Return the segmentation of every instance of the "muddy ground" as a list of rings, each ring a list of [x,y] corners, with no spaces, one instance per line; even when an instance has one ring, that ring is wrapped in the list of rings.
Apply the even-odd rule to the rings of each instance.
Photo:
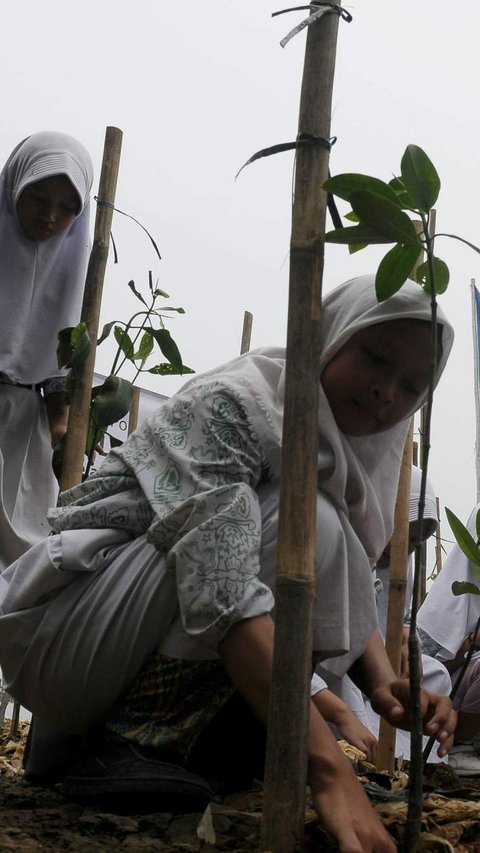
[[[164,851],[175,853],[257,853],[261,850],[260,837],[262,794],[260,787],[225,800],[212,803],[209,813],[177,816],[160,812],[146,815],[115,815],[91,806],[80,805],[67,800],[62,796],[61,785],[46,789],[28,785],[22,778],[21,763],[26,731],[25,724],[18,740],[11,740],[7,722],[0,744],[0,853],[7,851],[18,853],[59,853],[65,851],[92,853],[99,851],[127,851],[145,853]],[[454,851],[458,853],[480,853],[480,780],[460,780],[446,765],[440,765],[430,777],[424,813],[424,830],[421,851]],[[358,769],[368,794],[391,832],[398,840],[401,835],[406,807],[404,790],[389,791],[378,774],[365,775],[365,766],[360,764]],[[305,850],[309,852],[333,853],[337,848],[318,824],[313,813],[307,811],[305,827]]]

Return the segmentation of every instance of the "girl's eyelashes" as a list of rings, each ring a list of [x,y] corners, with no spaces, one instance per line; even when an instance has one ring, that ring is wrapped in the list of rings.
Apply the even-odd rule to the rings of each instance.
[[[49,199],[45,196],[39,193],[31,192],[30,194],[30,198],[40,205],[44,205],[48,203]],[[60,206],[63,211],[69,213],[77,213],[78,208],[76,204],[72,202],[71,204],[63,202]]]
[[[384,364],[386,360],[380,355],[370,349],[366,348],[366,352],[370,359],[373,363],[380,366]]]
[[[408,382],[408,381],[404,383],[404,388],[406,392],[413,395],[417,397],[420,396],[421,392],[417,387],[410,382]]]

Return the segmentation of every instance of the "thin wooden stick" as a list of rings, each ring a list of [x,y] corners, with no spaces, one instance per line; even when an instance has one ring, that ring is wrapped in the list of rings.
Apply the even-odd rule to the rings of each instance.
[[[291,244],[286,376],[279,520],[277,574],[275,600],[275,651],[267,743],[261,849],[289,853],[303,847],[308,747],[309,695],[315,579],[314,570],[317,482],[319,348],[326,200],[322,186],[328,176],[329,147],[321,143],[297,150]],[[330,138],[330,117],[338,24],[338,15],[333,11],[326,14],[308,28],[300,106],[299,131],[324,140]]]
[[[400,676],[401,654],[407,581],[408,548],[409,536],[409,510],[411,487],[411,477],[413,434],[413,419],[412,417],[403,453],[399,480],[394,519],[394,530],[391,542],[389,576],[389,591],[387,617],[386,646],[387,653],[396,675]],[[396,729],[381,718],[377,756],[377,768],[393,773],[395,765],[395,753]]]
[[[94,235],[94,240],[87,273],[81,318],[87,325],[92,343],[92,348],[87,360],[78,374],[71,402],[61,480],[61,490],[63,491],[81,482],[87,433],[91,391],[92,387],[103,284],[107,260],[122,141],[122,132],[116,127],[107,127],[98,195],[99,199],[97,206]]]
[[[437,576],[442,569],[442,555],[441,532],[441,527],[439,519],[438,524],[435,533],[435,563],[437,572]],[[437,516],[440,520],[440,504],[437,496],[436,501]]]
[[[21,706],[19,702],[15,700],[13,704],[12,718],[10,730],[10,738],[13,740],[17,739],[19,732],[19,728],[20,712]]]
[[[253,320],[253,316],[250,312],[246,311],[244,313],[244,319],[242,333],[241,343],[240,354],[242,354],[249,351],[251,344],[251,336]]]
[[[128,432],[128,436],[137,428],[138,422],[139,407],[140,395],[140,389],[137,387],[135,387],[129,413]]]

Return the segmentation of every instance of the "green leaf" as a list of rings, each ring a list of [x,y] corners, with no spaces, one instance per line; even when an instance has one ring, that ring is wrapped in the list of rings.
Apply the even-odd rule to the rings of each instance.
[[[356,243],[352,244],[349,244],[348,247],[349,254],[353,254],[366,248],[369,245],[366,243]]]
[[[142,337],[138,351],[131,357],[135,360],[140,359],[143,363],[148,357],[152,352],[154,345],[154,339],[152,335],[149,331],[145,331]]]
[[[133,359],[134,348],[130,337],[126,331],[120,326],[116,325],[114,331],[114,335],[118,345],[123,353],[129,360]]]
[[[167,329],[151,329],[150,332],[159,346],[162,353],[168,360],[171,364],[177,368],[179,373],[182,373],[182,367],[183,367],[181,355],[175,342]]]
[[[325,241],[330,243],[354,245],[355,244],[362,244],[367,245],[381,243],[388,243],[392,241],[363,223],[362,223],[356,226],[351,226],[344,228],[335,229],[325,234]]]
[[[97,341],[97,346],[101,344],[101,343],[108,338],[112,329],[118,321],[115,320],[111,322],[104,325],[100,338]]]
[[[191,374],[195,373],[195,370],[184,365],[180,369],[170,363],[161,363],[145,371],[155,375],[178,375]]]
[[[399,290],[411,274],[415,264],[422,250],[421,245],[411,245],[405,246],[401,244],[397,244],[387,253],[380,263],[376,274],[375,285],[377,298],[380,303],[391,296]]]
[[[148,308],[148,306],[145,300],[139,291],[136,290],[135,284],[133,280],[132,280],[128,282],[128,286],[137,298]]]
[[[433,270],[435,286],[435,293],[439,295],[443,294],[447,289],[450,277],[449,269],[445,262],[436,257],[433,257]],[[420,265],[416,272],[416,278],[428,294],[432,292],[430,269],[428,261]]]
[[[416,145],[408,145],[401,160],[401,173],[406,189],[416,208],[425,213],[429,212],[437,200],[441,185],[437,171],[424,151]]]
[[[84,322],[81,322],[74,327],[68,327],[61,330],[58,335],[57,358],[58,366],[76,369],[86,361],[91,349],[91,342],[87,327]]]
[[[462,551],[467,557],[470,562],[477,566],[480,566],[480,549],[467,529],[454,513],[446,506],[445,510],[447,518],[458,545]]]
[[[451,588],[453,595],[458,596],[464,594],[469,594],[480,595],[480,588],[469,582],[464,582],[454,581],[451,586]]]
[[[356,223],[360,222],[360,218],[358,216],[354,211],[350,211],[350,212],[346,214],[344,218],[348,220]]]
[[[388,200],[393,204],[398,204],[396,193],[392,189],[388,184],[376,178],[358,173],[345,173],[330,178],[323,184],[323,189],[349,202],[352,194],[359,191],[368,191],[373,193]]]
[[[93,422],[96,427],[103,428],[115,423],[123,417],[129,412],[134,392],[134,387],[132,383],[117,376],[111,375],[104,382],[101,386],[96,386],[92,391],[92,398],[91,413]]]
[[[415,209],[415,206],[412,200],[409,196],[406,190],[405,185],[402,179],[398,177],[394,177],[389,183],[389,185],[394,191],[397,196],[398,202],[402,208],[409,209]]]
[[[353,192],[350,198],[350,202],[355,212],[360,216],[361,222],[366,224],[385,237],[387,242],[410,244],[421,244],[413,224],[409,217],[400,208],[397,204],[368,191]]]

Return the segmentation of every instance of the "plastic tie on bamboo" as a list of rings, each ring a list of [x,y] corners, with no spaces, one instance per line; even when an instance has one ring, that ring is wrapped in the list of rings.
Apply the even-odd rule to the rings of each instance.
[[[272,17],[282,14],[290,12],[310,9],[317,6],[316,11],[313,12],[288,33],[279,43],[284,48],[289,41],[306,27],[313,23],[328,12],[334,11],[344,20],[349,23],[352,21],[352,15],[347,10],[335,3],[324,0],[312,0],[311,4],[293,7],[272,13]]]
[[[292,142],[282,143],[262,149],[251,156],[241,167],[235,176],[235,181],[244,168],[260,158],[287,151],[296,149],[302,147],[306,147],[316,145],[320,145],[330,151],[337,140],[337,137],[332,137],[328,139],[308,133],[300,133],[296,140]]]
[[[159,259],[162,260],[161,255],[157,245],[154,239],[142,223],[133,216],[120,210],[112,203],[98,198],[98,196],[93,196],[98,206],[102,206],[110,209],[133,220],[148,236],[152,244]],[[117,263],[118,259],[115,242],[111,232],[111,237],[114,253],[114,262]]]

